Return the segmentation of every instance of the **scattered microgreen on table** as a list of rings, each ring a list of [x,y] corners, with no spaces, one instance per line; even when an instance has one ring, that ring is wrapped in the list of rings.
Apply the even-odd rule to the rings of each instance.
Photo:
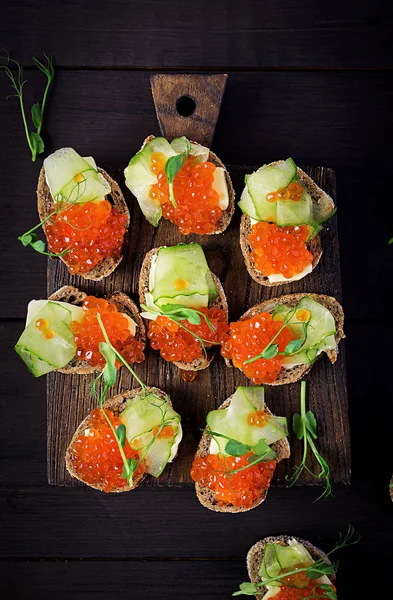
[[[297,480],[304,469],[312,475],[320,479],[324,479],[325,483],[325,488],[323,492],[317,499],[326,498],[332,495],[330,479],[330,468],[326,461],[317,450],[314,440],[317,440],[317,422],[313,411],[306,411],[306,382],[302,380],[301,385],[300,414],[296,413],[293,416],[293,430],[296,436],[299,440],[303,440],[303,454],[301,464],[295,470],[293,474],[289,479],[291,487]],[[309,446],[321,468],[320,474],[315,474],[308,468],[306,464]]]
[[[189,155],[191,150],[191,145],[189,141],[184,137],[183,138],[185,145],[185,150],[184,152],[174,156],[171,156],[167,161],[164,169],[166,177],[168,182],[170,199],[174,207],[174,208],[178,208],[174,194],[173,184],[175,177],[183,166]]]
[[[327,552],[325,557],[321,558],[308,567],[302,567],[289,571],[284,571],[273,577],[268,578],[258,583],[244,582],[239,586],[239,590],[231,594],[234,596],[247,595],[251,596],[263,593],[263,588],[268,585],[281,583],[289,576],[304,572],[307,578],[311,580],[315,580],[325,575],[329,577],[337,572],[338,568],[338,562],[332,564],[326,559],[331,555],[337,551],[345,547],[351,546],[359,542],[361,536],[355,536],[353,525],[349,525],[345,535],[339,534],[339,538],[334,547],[331,551]],[[325,592],[325,596],[304,596],[304,598],[327,598],[330,600],[337,600],[337,594],[331,585],[327,584],[316,584],[314,589],[315,591],[318,587]],[[268,572],[267,568],[265,562],[265,571]],[[301,589],[299,589],[299,594],[301,594]],[[263,560],[265,561],[265,555]]]
[[[23,67],[18,61],[10,57],[8,53],[0,57],[6,64],[0,65],[0,69],[4,72],[10,81],[10,86],[15,90],[15,94],[11,94],[6,98],[13,97],[18,98],[27,142],[30,149],[33,163],[36,159],[37,155],[42,154],[45,146],[41,134],[45,107],[47,102],[48,93],[54,77],[53,55],[48,55],[44,52],[45,62],[41,62],[38,58],[33,57],[33,61],[39,70],[44,73],[47,79],[41,103],[34,103],[31,109],[31,118],[35,131],[31,131],[28,124],[24,102],[23,91],[24,85],[28,82],[24,78]],[[15,73],[12,67],[16,68]]]

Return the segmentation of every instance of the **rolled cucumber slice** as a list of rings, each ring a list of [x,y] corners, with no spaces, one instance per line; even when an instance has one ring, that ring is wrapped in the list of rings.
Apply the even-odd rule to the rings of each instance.
[[[33,375],[37,377],[51,370],[56,370],[61,368],[68,364],[75,355],[76,347],[74,336],[70,330],[69,325],[72,320],[72,314],[70,310],[54,302],[48,301],[46,305],[37,313],[27,326],[18,341],[15,347],[16,352],[20,355]],[[35,326],[38,319],[48,321],[48,328],[54,332],[54,336],[49,339],[44,338],[42,332]]]
[[[287,419],[283,417],[275,417],[268,414],[267,423],[264,427],[258,427],[249,425],[247,420],[250,413],[263,410],[264,408],[264,387],[243,387],[239,386],[232,398],[228,408],[215,410],[208,413],[206,421],[209,428],[212,431],[226,436],[253,447],[261,438],[269,445],[270,445],[288,435]],[[224,438],[217,437],[211,441],[210,452],[215,454],[219,453],[227,456],[225,449],[227,440]]]
[[[313,209],[311,196],[304,190],[302,198],[298,202],[277,200],[277,225],[282,226],[290,226],[313,223]]]
[[[91,159],[85,160],[73,148],[61,148],[49,156],[44,160],[45,176],[53,198],[56,202],[61,199],[69,203],[73,202],[82,203],[97,200],[102,200],[111,190],[110,186],[103,176],[98,171]]]
[[[319,303],[309,297],[305,296],[300,301],[296,307],[292,318],[288,323],[289,327],[298,338],[303,337],[304,324],[296,319],[296,312],[301,309],[309,311],[311,316],[307,330],[307,339],[300,353],[283,357],[283,364],[291,367],[296,365],[312,363],[320,352],[336,348],[336,342],[335,338],[336,328],[334,318],[328,309]],[[283,317],[295,309],[282,305],[277,305],[272,318]]]
[[[83,318],[84,312],[83,308],[81,306],[77,306],[73,304],[60,301],[53,301],[42,299],[44,300],[33,300],[29,302],[27,312],[26,322],[26,326],[30,323],[37,314],[50,302],[56,304],[65,308],[71,312],[73,321],[79,321]]]
[[[137,450],[142,454],[154,437],[154,429],[160,426],[164,415],[165,420],[174,430],[174,436],[171,438],[156,438],[151,446],[145,455],[146,471],[157,478],[160,475],[169,461],[172,460],[182,436],[180,421],[180,415],[170,408],[166,399],[150,394],[149,395],[132,404],[121,413],[120,417],[126,428],[126,435],[131,447]]]
[[[153,302],[159,307],[169,303],[176,303],[196,308],[207,307],[210,301],[217,297],[218,293],[205,257],[202,247],[196,243],[180,244],[169,247],[161,247],[152,266],[150,281]]]

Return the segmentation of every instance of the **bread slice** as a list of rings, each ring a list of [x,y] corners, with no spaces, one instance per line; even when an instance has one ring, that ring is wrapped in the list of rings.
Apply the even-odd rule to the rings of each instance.
[[[235,194],[231,179],[228,171],[225,166],[219,158],[209,149],[209,154],[208,161],[213,163],[216,167],[222,167],[225,171],[225,178],[227,186],[228,192],[229,201],[227,209],[225,210],[216,224],[215,230],[211,233],[203,234],[206,235],[211,235],[218,234],[224,232],[227,228],[230,222],[234,212],[235,208]],[[141,149],[156,136],[150,134],[144,141],[142,145]],[[199,142],[190,142],[196,144]]]
[[[289,294],[279,297],[267,300],[250,308],[247,312],[243,314],[240,320],[245,320],[263,312],[268,312],[272,313],[279,303],[291,307],[296,306],[305,295],[318,302],[329,310],[333,316],[335,321],[336,331],[335,337],[337,344],[336,348],[327,351],[326,353],[331,363],[335,364],[338,354],[338,344],[345,336],[343,328],[344,324],[344,315],[342,307],[334,297],[324,295],[311,293],[298,293],[294,294]],[[281,385],[295,382],[303,378],[310,370],[314,363],[304,365],[298,365],[289,369],[282,367],[275,381],[267,385]],[[225,358],[227,366],[232,366],[232,361]],[[323,354],[321,353],[316,360]]]
[[[45,170],[42,166],[39,177],[37,191],[37,203],[39,216],[41,221],[48,217],[54,211],[54,201],[45,177]],[[127,216],[126,228],[128,229],[130,222],[130,216],[128,208],[122,192],[118,184],[102,169],[98,168],[98,170],[103,176],[109,184],[111,188],[111,193],[105,198],[115,207],[119,213]],[[122,261],[123,254],[118,259],[111,256],[103,259],[89,271],[86,273],[79,273],[78,275],[83,278],[98,281],[110,275]],[[64,262],[68,268],[67,258],[67,254],[59,258]],[[46,235],[46,226],[44,223],[43,228]]]
[[[135,321],[136,325],[136,333],[135,338],[145,346],[146,342],[146,334],[145,327],[137,306],[127,295],[122,292],[114,292],[105,299],[116,305],[118,311],[127,315]],[[49,300],[67,302],[79,306],[81,306],[87,294],[75,287],[67,284],[55,292],[49,298]],[[75,358],[67,365],[58,371],[68,374],[87,374],[95,372],[99,370],[85,361],[80,361]]]
[[[251,258],[252,249],[248,239],[252,229],[251,219],[247,214],[243,214],[241,219],[240,234],[240,243],[246,266],[251,277],[258,283],[267,287],[271,287],[281,285],[286,285],[286,281],[271,283],[268,278],[255,268]],[[304,186],[312,198],[313,204],[323,208],[324,212],[327,214],[333,210],[335,206],[332,198],[325,192],[301,169],[297,166],[297,174],[300,181]],[[307,248],[313,257],[312,264],[312,270],[317,266],[322,254],[322,248],[320,235],[319,234],[307,243]],[[279,164],[284,161],[274,161],[271,165]]]
[[[254,508],[261,504],[266,499],[268,489],[256,499],[252,506],[248,508],[244,508],[231,505],[223,506],[219,506],[213,491],[206,487],[202,486],[198,483],[194,483],[197,496],[202,505],[211,510],[217,512],[231,512],[229,513],[245,512]],[[286,437],[272,444],[271,448],[275,451],[277,463],[290,456],[290,446]],[[206,430],[203,434],[199,443],[195,457],[204,457],[210,454],[209,450],[212,437]],[[233,396],[232,394],[218,409],[224,409],[229,406]],[[273,415],[266,405],[265,410],[268,414]]]
[[[303,545],[307,549],[314,561],[317,561],[323,558],[329,566],[331,562],[324,552],[309,542],[300,538],[293,536],[282,535],[280,536],[273,536],[265,538],[252,546],[249,551],[246,559],[248,572],[251,583],[256,584],[261,583],[261,579],[259,572],[262,563],[266,545],[270,543],[275,543],[283,546],[287,546],[290,539],[294,539]],[[261,587],[261,594],[255,596],[257,600],[262,600],[263,597],[268,591],[266,587]],[[330,581],[334,584],[336,578],[334,574],[329,577]]]
[[[155,248],[147,253],[142,264],[139,282],[139,296],[140,304],[146,304],[146,295],[149,291],[149,276],[153,257],[157,255],[159,248]],[[173,363],[182,370],[196,371],[204,369],[208,367],[214,358],[214,345],[211,349],[207,349],[207,360],[204,355],[190,363],[186,363],[182,361]],[[218,296],[209,304],[209,308],[218,307],[224,311],[227,319],[228,319],[228,306],[227,301],[223,287],[217,276],[212,273],[212,276],[218,291]]]
[[[117,417],[133,403],[139,400],[142,393],[142,388],[138,388],[130,390],[117,395],[105,401],[103,405],[105,409],[112,411]],[[66,451],[65,459],[67,471],[75,478],[81,481],[90,487],[103,491],[101,486],[86,483],[76,472],[73,466],[71,449],[76,440],[88,427],[88,423],[90,416],[89,414],[78,427]],[[134,477],[134,486],[127,485],[115,490],[114,493],[126,492],[136,488],[141,483],[145,476],[145,473],[138,477]],[[154,387],[147,387],[146,390],[154,393],[161,398],[169,398],[166,393],[159,389]],[[172,409],[172,405],[169,399],[168,404]]]

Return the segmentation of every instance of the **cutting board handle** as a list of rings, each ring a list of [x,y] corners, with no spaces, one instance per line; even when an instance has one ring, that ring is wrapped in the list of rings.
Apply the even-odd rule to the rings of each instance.
[[[157,74],[150,77],[152,91],[157,117],[162,135],[171,140],[176,137],[185,136],[189,139],[209,147],[211,146],[227,80],[227,74],[202,75],[168,74]]]

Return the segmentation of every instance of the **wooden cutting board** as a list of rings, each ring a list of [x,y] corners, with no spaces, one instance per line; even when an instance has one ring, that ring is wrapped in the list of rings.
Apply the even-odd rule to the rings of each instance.
[[[90,294],[101,296],[122,290],[138,302],[138,277],[145,254],[152,248],[197,240],[203,247],[210,267],[223,283],[228,300],[230,321],[237,320],[248,308],[265,299],[295,292],[311,292],[331,295],[341,302],[341,283],[337,217],[332,218],[322,235],[324,252],[317,268],[301,281],[273,288],[265,288],[252,280],[245,267],[239,243],[240,210],[236,211],[229,227],[223,234],[199,237],[195,235],[181,236],[173,224],[163,219],[157,229],[150,225],[143,216],[136,200],[124,185],[123,168],[111,168],[101,165],[120,185],[130,209],[131,219],[123,261],[111,276],[97,283],[71,276],[61,261],[49,259],[47,276],[48,296],[63,285],[71,284]],[[159,480],[148,476],[142,485],[192,485],[189,472],[207,412],[217,407],[241,385],[250,385],[249,381],[239,370],[227,367],[218,353],[209,369],[199,372],[193,382],[185,382],[179,369],[160,358],[159,353],[146,346],[146,361],[134,368],[146,384],[165,390],[171,397],[175,410],[181,414],[184,435],[176,461],[167,467]],[[157,75],[152,77],[152,91],[162,134],[169,138],[182,135],[206,145],[211,144],[226,82],[226,75],[195,76],[177,75]],[[315,412],[318,424],[318,448],[331,467],[333,482],[350,483],[350,443],[344,345],[341,341],[338,361],[332,366],[325,355],[318,360],[308,375],[308,407]],[[57,372],[47,375],[47,446],[48,482],[52,485],[78,486],[83,484],[70,477],[65,468],[65,451],[79,423],[96,405],[88,387],[94,376],[66,375]],[[266,386],[266,402],[274,414],[287,417],[290,424],[293,412],[299,412],[300,383],[275,387]],[[304,170],[337,202],[335,173],[329,168],[304,166]],[[291,435],[291,458],[279,464],[273,483],[285,485],[285,473],[291,474],[301,460],[302,444]],[[257,167],[228,166],[238,199],[244,184],[244,175]],[[111,395],[139,386],[122,367]],[[309,474],[304,473],[296,485],[318,483]],[[311,469],[318,473],[318,465],[310,460]]]

